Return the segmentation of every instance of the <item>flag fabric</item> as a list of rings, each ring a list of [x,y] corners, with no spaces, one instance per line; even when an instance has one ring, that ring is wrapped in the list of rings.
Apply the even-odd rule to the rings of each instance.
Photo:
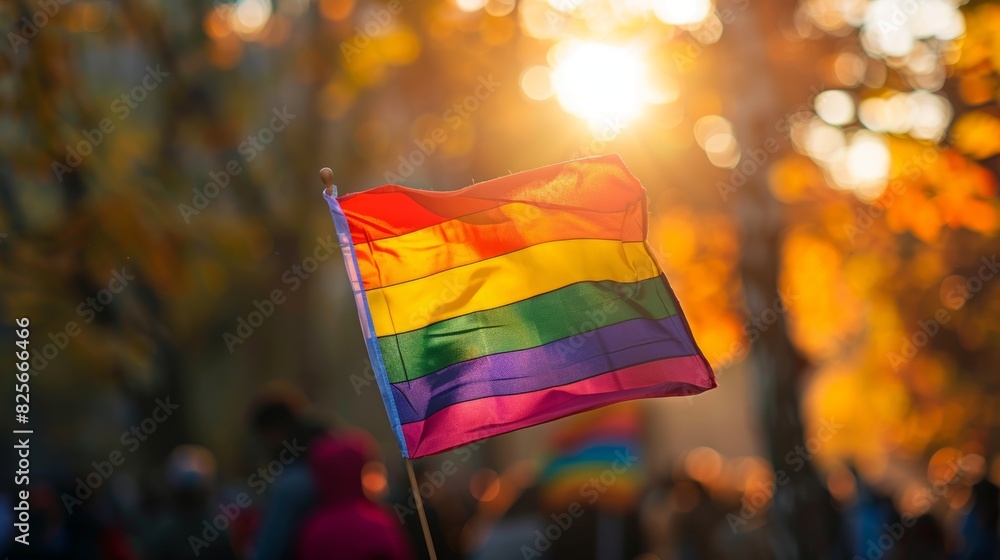
[[[573,417],[559,427],[546,446],[551,455],[539,477],[540,500],[544,511],[558,512],[565,511],[575,502],[594,509],[623,514],[635,510],[645,485],[644,468],[638,455],[641,447],[641,420],[638,408],[626,405],[617,405]]]
[[[420,457],[613,403],[638,398],[695,394],[716,387],[715,375],[697,347],[673,293],[646,242],[646,192],[617,156],[602,156],[558,164],[502,177],[450,192],[425,191],[390,185],[339,197],[326,195],[350,278],[369,356],[388,416],[404,457]]]

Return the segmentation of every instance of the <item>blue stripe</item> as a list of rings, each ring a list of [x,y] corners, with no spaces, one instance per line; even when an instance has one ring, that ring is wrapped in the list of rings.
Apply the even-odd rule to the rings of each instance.
[[[322,193],[328,202],[356,302],[365,342],[382,399],[389,418],[392,429],[404,458],[408,458],[409,454],[401,428],[400,420],[392,394],[390,384],[377,340],[367,298],[361,279],[361,275],[348,223],[341,207],[336,199],[337,191],[334,186],[332,196]]]
[[[606,469],[616,461],[620,462],[619,454],[629,457],[629,451],[639,448],[635,441],[594,445],[572,455],[558,457],[547,466],[539,478],[545,480],[555,477],[565,469],[582,465],[599,465],[598,470]]]

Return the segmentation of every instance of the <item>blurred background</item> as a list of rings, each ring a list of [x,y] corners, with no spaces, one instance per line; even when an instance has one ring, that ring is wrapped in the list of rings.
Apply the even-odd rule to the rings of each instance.
[[[355,309],[316,172],[331,166],[341,194],[391,183],[439,191],[577,157],[617,152],[649,191],[650,240],[719,379],[720,388],[700,396],[629,403],[522,431],[414,462],[439,558],[704,559],[999,558],[1000,480],[1000,304],[997,175],[1000,165],[1000,3],[956,0],[239,0],[235,1],[23,0],[0,3],[5,42],[0,52],[0,337],[13,372],[16,317],[30,318],[31,546],[8,545],[10,558],[426,558],[409,485],[366,356]],[[8,477],[0,492],[0,543],[12,543],[19,484]],[[5,464],[15,471],[15,439],[5,434]],[[2,391],[14,403],[12,378]]]

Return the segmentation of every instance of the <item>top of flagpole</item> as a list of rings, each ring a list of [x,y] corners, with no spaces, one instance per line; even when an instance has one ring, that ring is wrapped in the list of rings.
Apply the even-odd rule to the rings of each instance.
[[[319,174],[321,181],[325,187],[325,194],[332,197],[336,197],[336,188],[333,182],[333,173],[332,169],[328,167],[325,167],[320,170]]]

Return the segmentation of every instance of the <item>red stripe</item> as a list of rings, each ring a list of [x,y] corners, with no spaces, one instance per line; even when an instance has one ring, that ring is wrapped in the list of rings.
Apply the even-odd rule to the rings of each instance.
[[[589,443],[610,440],[627,440],[636,438],[639,432],[640,420],[634,408],[621,409],[617,408],[608,408],[609,413],[596,416],[585,416],[579,425],[572,425],[553,437],[552,447],[561,450],[573,450]]]
[[[617,402],[641,398],[696,394],[715,387],[716,381],[706,361],[700,356],[684,356],[634,366],[565,385],[517,395],[491,397],[458,403],[442,410],[424,420],[401,425],[410,457],[420,457],[441,452],[492,436],[536,425]]]
[[[370,241],[389,238],[503,205],[510,202],[522,202],[550,208],[577,209],[604,212],[620,212],[644,198],[644,190],[616,154],[563,163],[523,172],[476,184],[457,191],[441,192],[417,190],[393,185],[388,185],[362,192],[343,195],[338,200],[350,224],[354,243],[360,245]]]

